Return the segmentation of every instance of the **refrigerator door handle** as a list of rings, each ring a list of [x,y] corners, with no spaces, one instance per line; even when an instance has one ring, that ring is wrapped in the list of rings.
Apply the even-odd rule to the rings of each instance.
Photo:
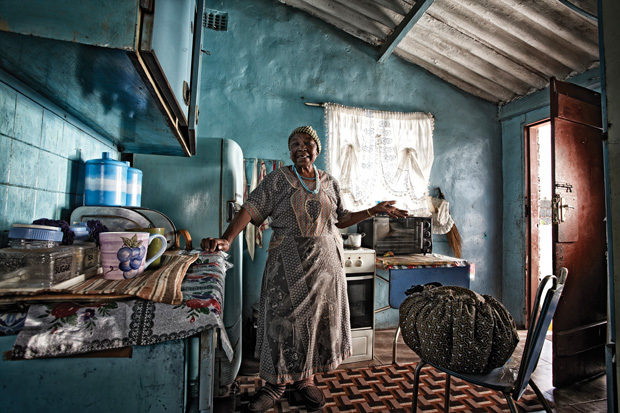
[[[239,212],[241,208],[241,204],[235,201],[227,201],[227,207],[226,222],[231,222],[231,221],[235,215],[235,214]]]

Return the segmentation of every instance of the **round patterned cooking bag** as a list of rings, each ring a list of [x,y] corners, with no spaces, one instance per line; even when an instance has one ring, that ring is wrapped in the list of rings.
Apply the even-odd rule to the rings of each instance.
[[[426,285],[414,287],[407,292],[411,294],[404,300],[399,309],[399,320],[404,342],[424,360],[456,372],[467,373],[482,373],[503,365],[514,351],[519,339],[514,319],[502,304],[491,296],[478,294],[466,288],[454,286],[442,286]]]

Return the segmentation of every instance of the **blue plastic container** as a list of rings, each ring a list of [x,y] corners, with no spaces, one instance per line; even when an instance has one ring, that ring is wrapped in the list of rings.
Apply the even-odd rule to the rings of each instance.
[[[131,207],[141,207],[141,199],[142,179],[143,173],[141,170],[128,166],[127,172],[127,179],[126,206]]]
[[[70,229],[74,232],[75,238],[74,236],[74,241],[87,241],[89,238],[90,230],[87,226],[87,222],[81,222],[77,223],[74,223],[76,224],[70,226]]]
[[[84,204],[87,206],[125,206],[126,202],[127,174],[127,167],[126,163],[112,159],[110,152],[104,152],[101,159],[86,160],[85,189]]]

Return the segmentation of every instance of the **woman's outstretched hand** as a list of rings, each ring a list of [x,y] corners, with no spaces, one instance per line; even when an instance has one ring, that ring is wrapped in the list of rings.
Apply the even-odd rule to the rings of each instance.
[[[404,218],[408,216],[408,211],[400,209],[394,206],[397,201],[383,201],[374,206],[370,208],[370,212],[374,215],[381,213],[385,213],[391,217],[396,218]]]
[[[214,252],[221,251],[225,252],[229,250],[231,244],[227,240],[219,238],[203,238],[200,245],[202,249],[208,252]]]

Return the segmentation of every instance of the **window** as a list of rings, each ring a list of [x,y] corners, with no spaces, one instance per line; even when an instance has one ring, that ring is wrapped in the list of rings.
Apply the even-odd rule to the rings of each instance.
[[[371,207],[378,202],[386,200],[396,200],[399,207],[408,210],[410,214],[421,216],[431,216],[427,203],[428,184],[434,156],[432,136],[434,124],[432,115],[420,112],[410,113],[375,111],[327,103],[325,107],[325,116],[328,139],[327,150],[327,169],[340,183],[345,205],[348,209],[355,210]]]

